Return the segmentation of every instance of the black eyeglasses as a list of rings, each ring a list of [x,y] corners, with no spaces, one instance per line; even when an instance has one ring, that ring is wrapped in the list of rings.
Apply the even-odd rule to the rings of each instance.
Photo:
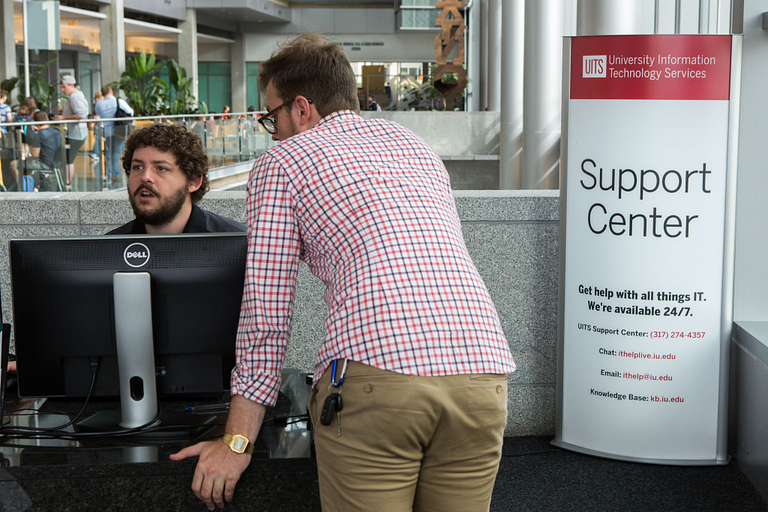
[[[290,100],[283,103],[267,113],[267,114],[259,118],[258,117],[258,122],[262,125],[267,132],[271,134],[276,134],[277,130],[277,120],[276,116],[279,111],[286,106],[290,105],[296,98]],[[312,100],[307,98],[308,103],[311,105],[313,102]]]

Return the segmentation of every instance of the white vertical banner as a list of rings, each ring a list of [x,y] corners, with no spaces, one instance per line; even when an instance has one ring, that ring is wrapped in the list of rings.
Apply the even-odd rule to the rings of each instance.
[[[60,36],[60,19],[59,2],[56,0],[26,0],[28,20],[23,21],[28,24],[28,34],[29,38],[28,49],[33,50],[55,50],[57,51],[61,49]]]
[[[556,446],[619,459],[678,464],[724,464],[718,450],[721,429],[723,271],[724,265],[732,45],[732,36],[652,35],[571,38],[567,109],[567,141],[563,155],[565,191],[560,221],[565,225],[561,276],[560,349]]]

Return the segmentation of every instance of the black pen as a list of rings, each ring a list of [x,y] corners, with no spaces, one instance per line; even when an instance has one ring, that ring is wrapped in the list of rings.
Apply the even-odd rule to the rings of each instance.
[[[229,402],[226,403],[216,404],[196,406],[190,406],[185,408],[186,412],[194,413],[199,412],[219,412],[228,411],[230,406]]]

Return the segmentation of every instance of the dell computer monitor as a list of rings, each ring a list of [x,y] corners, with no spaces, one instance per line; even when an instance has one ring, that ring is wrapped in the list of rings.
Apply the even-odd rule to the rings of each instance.
[[[127,235],[18,239],[10,241],[9,248],[19,395],[23,397],[52,397],[121,396],[122,427],[134,427],[146,420],[147,414],[127,419],[126,403],[142,402],[145,396],[175,397],[214,396],[229,388],[230,373],[235,361],[235,341],[243,289],[247,241],[245,233],[208,233],[173,235]],[[149,402],[150,418],[158,407]]]

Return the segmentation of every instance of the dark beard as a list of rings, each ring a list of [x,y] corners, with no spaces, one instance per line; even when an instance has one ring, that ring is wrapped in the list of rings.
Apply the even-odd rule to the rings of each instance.
[[[185,185],[173,194],[165,198],[160,198],[158,207],[154,210],[148,212],[139,210],[135,203],[135,195],[145,188],[158,195],[155,191],[141,185],[130,198],[131,205],[135,215],[138,220],[146,225],[156,226],[157,227],[169,224],[180,213],[188,194],[187,186]]]

